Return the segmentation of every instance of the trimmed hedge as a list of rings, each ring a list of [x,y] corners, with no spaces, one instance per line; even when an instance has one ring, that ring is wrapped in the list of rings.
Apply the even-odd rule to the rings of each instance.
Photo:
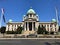
[[[7,34],[16,34],[16,32],[14,31],[6,31]]]
[[[6,34],[22,34],[17,32],[19,31],[6,31]]]

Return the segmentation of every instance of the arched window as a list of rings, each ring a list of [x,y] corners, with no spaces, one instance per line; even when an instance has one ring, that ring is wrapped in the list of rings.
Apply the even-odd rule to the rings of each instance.
[[[32,17],[32,14],[30,14],[30,17]]]

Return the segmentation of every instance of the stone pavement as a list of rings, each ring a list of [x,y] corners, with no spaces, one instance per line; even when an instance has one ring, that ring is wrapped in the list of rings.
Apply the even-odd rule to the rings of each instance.
[[[60,45],[60,39],[49,39],[45,38],[47,39],[40,38],[42,39],[32,38],[33,39],[30,38],[26,39],[28,38],[24,39],[26,38],[19,39],[21,38],[6,38],[8,39],[4,38],[1,38],[0,41],[0,45]]]

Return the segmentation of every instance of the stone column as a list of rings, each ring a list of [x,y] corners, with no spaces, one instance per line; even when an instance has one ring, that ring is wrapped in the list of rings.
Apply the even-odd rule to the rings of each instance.
[[[15,32],[16,30],[16,23],[15,25]]]
[[[32,17],[33,19],[33,14]]]
[[[29,17],[30,19],[30,14]]]
[[[15,31],[15,25],[13,25],[13,31]]]
[[[58,32],[59,27],[57,23],[56,25],[55,29],[56,27],[56,32]]]
[[[8,32],[9,30],[9,24],[8,26]]]
[[[20,25],[21,24],[17,25],[20,26]]]
[[[9,25],[9,31],[12,31],[12,25]]]
[[[47,23],[46,25],[46,29],[48,32],[47,27]]]
[[[9,26],[9,32],[10,30],[10,24]]]
[[[49,33],[50,31],[50,23],[49,25]]]
[[[24,29],[26,32],[26,21],[24,24]]]
[[[13,30],[13,25],[11,25],[11,30]]]
[[[16,30],[17,28],[17,23],[16,25]]]
[[[12,26],[12,30],[14,30],[13,24]]]
[[[9,29],[8,25],[6,25],[6,31],[10,30]]]
[[[55,31],[55,27],[53,23],[53,31]]]

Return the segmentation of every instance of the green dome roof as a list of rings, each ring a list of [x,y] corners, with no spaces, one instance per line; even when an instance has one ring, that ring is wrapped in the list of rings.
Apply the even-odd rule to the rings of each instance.
[[[52,19],[52,22],[56,22],[56,19]]]
[[[9,19],[9,22],[12,22],[12,19]]]
[[[27,14],[30,13],[36,14],[35,13],[35,12],[32,8],[28,10]]]

